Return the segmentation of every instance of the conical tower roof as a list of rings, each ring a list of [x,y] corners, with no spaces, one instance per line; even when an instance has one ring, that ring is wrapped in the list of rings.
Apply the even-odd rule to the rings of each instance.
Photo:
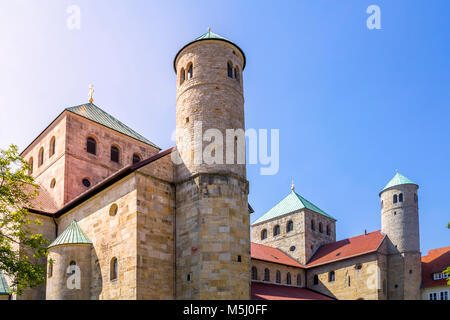
[[[380,194],[384,191],[392,187],[400,185],[410,184],[416,185],[418,185],[403,175],[397,172],[395,175],[382,190],[380,193]]]
[[[214,33],[208,27],[208,32],[198,37],[192,41],[188,43],[179,50],[174,59],[174,69],[176,73],[176,61],[180,53],[188,46],[192,44],[200,41],[211,40],[215,40],[227,42],[231,44],[237,48],[240,52],[242,55],[244,60],[243,63],[243,69],[245,68],[246,62],[246,58],[244,53],[242,49],[234,43],[226,38]]]
[[[69,225],[48,247],[49,248],[60,245],[75,244],[92,244],[92,242],[86,235],[76,221],[74,219]]]

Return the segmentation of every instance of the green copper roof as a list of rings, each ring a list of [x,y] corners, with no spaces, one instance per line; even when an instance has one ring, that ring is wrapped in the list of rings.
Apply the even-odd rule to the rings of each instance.
[[[93,121],[137,140],[154,147],[160,149],[160,148],[150,141],[127,126],[104,111],[92,103],[89,103],[81,105],[72,107],[65,109],[85,118]]]
[[[394,186],[408,184],[413,184],[418,185],[412,181],[401,174],[397,172],[395,175],[383,189],[381,192],[382,192],[385,190]]]
[[[326,213],[322,210],[307,200],[299,195],[293,190],[289,195],[282,200],[276,205],[261,217],[252,224],[256,224],[268,220],[302,209],[306,208],[313,211],[323,215],[334,220],[336,220],[331,216]]]
[[[58,245],[73,244],[92,244],[92,241],[90,240],[79,226],[75,220],[69,224],[69,226],[47,247],[50,248]]]
[[[0,295],[9,295],[9,287],[5,278],[3,275],[2,271],[0,269]]]
[[[240,51],[242,55],[244,60],[243,63],[243,69],[245,69],[246,63],[246,57],[242,49],[234,43],[231,41],[219,35],[214,33],[209,29],[208,28],[208,32],[198,37],[192,41],[188,43],[179,50],[174,59],[174,69],[176,73],[176,61],[178,56],[182,50],[191,44],[197,42],[205,40],[218,40],[222,41],[227,42],[235,46]]]

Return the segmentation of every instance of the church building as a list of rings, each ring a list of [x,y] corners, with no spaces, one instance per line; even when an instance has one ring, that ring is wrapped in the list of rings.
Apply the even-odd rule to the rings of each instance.
[[[176,74],[176,146],[164,151],[156,145],[94,104],[92,87],[89,102],[64,109],[33,142],[22,151],[21,156],[32,165],[31,174],[39,186],[39,194],[29,211],[41,221],[43,225],[31,227],[50,240],[48,258],[38,262],[47,265],[46,284],[28,290],[13,299],[284,299],[307,300],[360,299],[421,299],[423,286],[419,233],[418,185],[399,173],[380,191],[381,229],[336,242],[336,218],[310,202],[296,192],[294,186],[284,199],[250,225],[250,216],[253,211],[248,202],[249,184],[246,174],[246,165],[241,163],[209,163],[196,161],[195,123],[201,123],[201,134],[210,129],[217,130],[226,136],[226,130],[234,130],[236,144],[243,138],[239,133],[245,131],[243,82],[246,57],[242,49],[231,41],[208,30],[205,34],[183,46],[175,56],[173,67]],[[0,273],[0,297],[8,285]],[[448,264],[449,247],[442,249],[437,256],[446,255]]]

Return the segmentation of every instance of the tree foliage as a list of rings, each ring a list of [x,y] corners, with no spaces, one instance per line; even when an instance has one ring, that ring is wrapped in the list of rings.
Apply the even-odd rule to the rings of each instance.
[[[46,267],[41,264],[37,263],[40,259],[45,258],[47,254],[46,246],[49,242],[40,234],[36,234],[31,231],[32,224],[41,225],[39,219],[33,219],[26,208],[33,207],[31,201],[38,195],[38,188],[32,176],[29,175],[30,165],[20,157],[17,146],[12,145],[6,150],[0,150],[0,269],[11,281],[10,287],[12,292],[21,294],[26,287],[34,287],[44,282]]]

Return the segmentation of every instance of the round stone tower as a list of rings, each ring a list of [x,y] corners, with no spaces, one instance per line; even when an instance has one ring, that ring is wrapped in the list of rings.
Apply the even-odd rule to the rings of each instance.
[[[209,31],[205,34],[184,46],[177,54],[174,60],[174,66],[177,76],[176,105],[176,146],[180,157],[176,161],[176,247],[177,265],[176,296],[180,299],[250,299],[250,245],[248,199],[248,182],[246,178],[245,155],[245,136],[243,82],[242,70],[245,66],[245,55],[239,47],[230,41]]]
[[[48,248],[49,252],[48,259],[53,261],[53,265],[49,263],[47,269],[46,300],[90,300],[91,258],[92,243],[79,226],[76,221],[72,221],[66,229],[52,242]]]
[[[418,194],[417,196],[418,185],[399,173],[396,174],[380,193],[381,203],[381,218],[382,232],[387,235],[387,265],[388,269],[387,280],[388,299],[420,299],[421,269],[421,261],[418,212]]]

